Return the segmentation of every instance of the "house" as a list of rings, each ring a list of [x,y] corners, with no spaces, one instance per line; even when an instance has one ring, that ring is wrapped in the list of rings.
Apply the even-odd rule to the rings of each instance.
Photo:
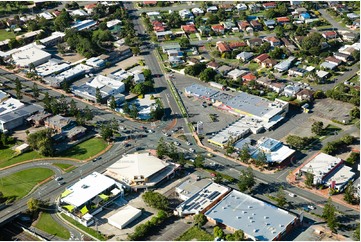
[[[184,59],[183,61],[182,57],[178,56],[170,56],[168,60],[169,63],[173,66],[177,66],[184,63]]]
[[[148,7],[155,6],[157,3],[157,1],[153,0],[149,0],[147,1],[143,1],[143,5],[148,6],[146,7],[150,6]]]
[[[54,130],[58,133],[60,133],[70,129],[71,128],[75,126],[75,122],[70,119],[71,118],[64,117],[60,115],[54,115],[56,116],[46,118],[44,121],[45,126]]]
[[[206,66],[208,68],[212,68],[210,69],[217,70],[219,68],[219,64],[217,62],[213,61],[209,62]]]
[[[155,33],[157,38],[157,40],[161,41],[167,39],[167,37],[170,38],[174,37],[173,36],[173,32],[171,31],[163,31],[161,32],[157,32]]]
[[[93,13],[95,8],[97,7],[97,3],[91,3],[93,4],[89,4],[84,6],[84,10],[89,14],[92,14]]]
[[[306,12],[307,13],[301,13],[299,16],[300,19],[302,20],[306,20],[311,18],[310,14]]]
[[[265,54],[262,54],[253,59],[253,61],[254,61],[259,64],[265,60],[269,58],[269,55],[264,53]]]
[[[212,29],[208,26],[201,26],[198,28],[198,32],[199,31],[201,35],[209,35],[209,34],[211,30]]]
[[[232,51],[231,50],[227,43],[226,43],[222,41],[218,41],[216,44],[216,46],[219,52],[223,53],[228,52]]]
[[[345,15],[348,16],[346,17],[352,20],[358,19],[361,17],[357,14],[353,13],[349,13]]]
[[[224,21],[226,22],[222,22],[223,25],[226,30],[230,30],[237,25],[235,24],[234,23],[229,21]]]
[[[274,20],[264,20],[264,24],[267,28],[272,29],[275,27],[276,23],[276,21]]]
[[[261,66],[264,68],[271,68],[275,66],[276,64],[277,66],[277,61],[269,58],[265,59],[267,60],[262,61]]]
[[[281,46],[282,44],[281,40],[276,37],[272,36],[271,37],[267,37],[263,39],[266,42],[270,43],[270,44],[272,47]]]
[[[342,62],[343,61],[332,56],[330,56],[326,58],[325,61],[329,63],[333,64],[337,66],[341,64]]]
[[[324,69],[328,69],[332,70],[338,66],[339,65],[332,63],[328,62],[325,62],[321,63],[320,67]]]
[[[295,45],[286,38],[284,37],[282,38],[281,39],[281,40],[285,46],[290,52],[291,50],[291,53],[295,51],[297,49]]]
[[[280,17],[276,18],[277,23],[281,24],[282,25],[290,23],[290,19],[287,17]]]
[[[286,97],[293,97],[302,89],[299,86],[295,85],[296,86],[292,85],[288,85],[284,88],[283,93]]]
[[[356,37],[355,33],[351,32],[348,32],[340,34],[342,35],[342,39],[345,41],[350,41],[350,42],[355,40],[356,38]]]
[[[262,39],[258,38],[255,38],[251,39],[247,39],[247,45],[251,47],[258,46],[262,45]]]
[[[175,50],[180,51],[181,49],[180,45],[178,44],[180,43],[175,43],[173,44],[163,45],[162,48],[163,53],[165,53],[170,50]]]
[[[257,20],[252,20],[251,22],[250,20],[250,25],[252,26],[255,31],[259,31],[263,30],[262,24]]]
[[[202,9],[198,8],[195,8],[191,9],[191,10],[193,14],[198,16],[199,15],[205,14],[204,13],[204,11]]]
[[[180,10],[179,13],[179,14],[183,20],[188,19],[193,19],[194,17],[192,13],[192,12],[187,9],[182,9],[184,10]]]
[[[256,78],[256,82],[261,85],[270,89],[278,94],[282,92],[285,86],[284,83],[273,81],[266,77],[261,77],[257,79]]]
[[[242,81],[247,82],[254,81],[258,78],[254,75],[255,74],[249,73],[243,76],[242,77]]]
[[[139,72],[135,72],[134,75],[133,81],[135,85],[136,84],[137,84],[145,82],[145,79],[144,74],[138,71]]]
[[[314,92],[310,90],[306,89],[304,89],[302,90],[296,94],[297,100],[302,101],[312,101],[313,99],[313,94]]]
[[[350,55],[338,52],[335,52],[333,53],[335,58],[340,60],[344,62],[346,62],[350,59]]]
[[[291,76],[298,76],[302,77],[306,74],[304,73],[307,73],[307,70],[300,68],[296,67],[292,67],[292,68],[288,70],[288,75]]]
[[[300,14],[308,12],[307,11],[307,9],[302,7],[298,8],[296,8],[295,11],[296,14]]]
[[[279,72],[284,72],[288,70],[291,66],[291,65],[295,59],[295,57],[290,56],[288,59],[281,62],[274,66],[274,69],[278,71]]]
[[[188,34],[192,33],[196,33],[197,31],[195,25],[191,24],[193,25],[182,25],[181,28],[184,32]]]
[[[248,61],[253,57],[253,53],[251,52],[243,52],[239,53],[236,57],[236,59],[239,59],[243,61],[243,62],[247,62]]]
[[[218,10],[217,6],[211,6],[206,9],[207,13],[211,12],[212,13],[216,13]]]
[[[349,47],[342,49],[340,47],[339,51],[340,53],[348,55],[352,55],[353,53],[353,52],[357,51],[354,47],[350,46]]]
[[[333,39],[337,38],[337,32],[335,31],[325,31],[327,32],[323,32],[322,35],[324,38],[328,40],[329,39]]]
[[[48,113],[44,111],[33,115],[27,118],[27,120],[32,126],[37,127],[45,126],[44,121],[52,115],[51,113]]]
[[[240,29],[240,30],[245,31],[246,31],[247,27],[248,27],[251,25],[247,22],[249,21],[244,20],[242,21],[237,22],[237,24]]]
[[[271,9],[276,8],[276,2],[267,2],[262,4],[263,8],[267,10],[267,9]]]
[[[250,72],[247,72],[249,71],[243,70],[235,69],[231,71],[226,75],[229,77],[233,79],[234,80],[236,80],[241,77]]]
[[[198,59],[194,58],[190,58],[189,57],[188,62],[190,65],[194,65],[200,63],[200,61]]]
[[[211,28],[214,32],[224,34],[224,30],[225,30],[224,26],[222,24],[218,24],[216,25],[212,25]]]
[[[223,75],[221,76],[224,76],[229,72],[235,68],[232,68],[232,67],[225,65],[224,65],[220,67],[216,70],[221,74]]]
[[[319,70],[320,71],[316,71],[316,75],[322,80],[320,81],[324,81],[329,77],[330,73],[325,71]]]
[[[232,11],[234,7],[233,4],[222,4],[218,5],[219,10],[220,9],[223,9],[227,12],[231,12]]]
[[[183,56],[183,52],[181,51],[179,51],[175,49],[170,49],[172,50],[167,50],[167,53],[168,57],[173,56]]]
[[[240,3],[236,5],[236,9],[239,11],[246,11],[248,9],[246,4],[242,3]]]
[[[229,46],[232,50],[235,49],[239,48],[240,47],[244,47],[248,45],[244,42],[237,41],[235,42],[231,42],[228,44]]]
[[[250,3],[252,4],[248,4],[248,7],[251,13],[258,13],[260,10],[260,8],[258,4],[256,4]]]

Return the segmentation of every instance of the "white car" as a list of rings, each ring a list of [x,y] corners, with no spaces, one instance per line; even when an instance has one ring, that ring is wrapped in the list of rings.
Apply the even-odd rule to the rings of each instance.
[[[175,140],[174,145],[179,146],[180,146],[180,143],[176,141]]]
[[[188,145],[191,145],[191,143],[189,142],[185,143]]]
[[[313,206],[311,205],[310,205],[306,206],[311,210],[317,209]]]
[[[292,193],[287,194],[291,197],[296,197],[296,195]]]
[[[192,148],[189,148],[189,150],[192,154],[193,153],[196,151]]]
[[[55,181],[59,181],[63,179],[62,177],[57,177],[56,176]]]

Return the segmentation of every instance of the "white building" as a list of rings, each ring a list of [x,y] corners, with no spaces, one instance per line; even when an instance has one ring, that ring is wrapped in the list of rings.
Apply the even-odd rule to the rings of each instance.
[[[115,20],[108,21],[106,24],[108,28],[111,28],[121,23],[123,21],[121,21],[117,19],[113,19]]]
[[[51,86],[56,87],[60,87],[63,82],[66,81],[74,80],[74,79],[91,72],[93,71],[93,68],[89,66],[83,64],[79,64],[73,67],[54,76],[48,77],[45,80],[50,83]]]
[[[51,58],[51,54],[42,50],[41,47],[33,46],[33,47],[22,50],[19,51],[11,55],[14,62],[14,64],[20,67],[27,68],[30,64],[34,64],[35,67],[46,62]]]
[[[78,9],[74,10],[70,12],[70,15],[74,17],[75,16],[88,16],[89,14],[83,10],[81,9]]]
[[[39,76],[44,77],[46,77],[56,73],[59,73],[66,70],[70,68],[70,64],[66,63],[62,62],[64,61],[60,61],[57,59],[50,59],[49,61],[43,64],[36,67],[36,72]]]
[[[119,93],[123,93],[125,90],[125,84],[111,75],[109,76],[97,75],[95,78],[90,81],[86,83],[87,85],[95,88],[99,88],[101,92],[103,92],[107,94],[108,95],[115,95]]]
[[[248,73],[250,72],[246,70],[233,69],[235,70],[233,70],[229,72],[228,72],[227,76],[228,76],[234,80],[236,80],[241,77],[247,74]]]
[[[46,20],[50,20],[54,18],[54,17],[51,13],[47,12],[43,12],[39,14],[38,13],[39,18],[40,18],[44,17]]]
[[[123,229],[129,224],[136,219],[141,216],[142,212],[141,210],[133,207],[129,205],[126,205],[119,211],[110,217],[108,219],[108,223],[113,226],[119,229]]]
[[[144,77],[143,73],[142,73],[138,71],[134,73],[134,82],[135,84],[142,83],[145,81],[145,77]]]
[[[45,38],[40,40],[41,43],[46,46],[52,46],[62,41],[65,35],[65,33],[61,32],[56,32],[58,31],[54,32],[49,36]]]
[[[105,61],[101,59],[98,57],[92,57],[87,60],[86,61],[86,65],[91,66],[98,69],[105,66]]]
[[[324,179],[324,183],[329,187],[331,187],[335,189],[340,192],[344,190],[348,183],[350,181],[354,178],[355,174],[352,170],[352,168],[343,164],[342,165],[338,167],[329,175]]]
[[[186,180],[185,181],[175,188],[175,191],[178,195],[181,200],[185,201],[189,199],[194,195],[200,191],[205,187],[211,184],[212,182],[211,180],[205,179],[201,179],[199,180],[190,178]]]
[[[13,98],[9,98],[1,102],[0,103],[0,115],[7,114],[5,113],[13,112],[15,110],[25,106],[20,100]]]

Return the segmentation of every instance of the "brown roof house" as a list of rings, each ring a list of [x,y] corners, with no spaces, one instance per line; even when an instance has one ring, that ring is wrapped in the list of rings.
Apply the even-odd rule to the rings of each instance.
[[[216,46],[219,52],[223,53],[228,52],[232,51],[231,50],[227,43],[226,43],[222,41],[218,41],[216,44]]]
[[[314,92],[310,90],[306,89],[304,89],[300,91],[296,94],[297,100],[302,101],[311,101],[313,100],[313,96]]]
[[[47,118],[44,122],[45,126],[50,128],[54,130],[59,133],[60,133],[71,128],[73,126],[75,126],[75,122],[70,119],[71,118],[64,117],[60,115],[55,115],[55,116]]]
[[[264,68],[271,68],[277,64],[277,61],[273,59],[269,58],[265,59],[263,62],[262,60],[261,66]]]
[[[262,62],[270,57],[268,56],[270,55],[263,53],[265,54],[262,54],[253,59],[256,63],[261,64],[261,62]]]

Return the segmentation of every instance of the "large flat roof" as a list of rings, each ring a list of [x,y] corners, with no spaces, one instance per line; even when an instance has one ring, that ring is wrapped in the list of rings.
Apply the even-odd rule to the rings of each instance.
[[[72,205],[78,207],[82,205],[93,198],[112,186],[115,185],[115,181],[112,179],[97,172],[93,172],[93,173],[85,177],[71,186],[66,189],[72,192],[65,197],[61,199],[64,202]]]
[[[87,71],[89,71],[93,69],[93,68],[83,64],[78,64],[70,69],[66,70],[55,76],[55,78],[61,81],[65,80],[70,79],[74,76],[78,75]]]
[[[13,54],[12,53],[12,58],[16,65],[18,65],[22,67],[26,67],[30,65],[29,64],[38,62],[43,60],[43,63],[50,59],[51,58],[51,54],[40,49],[35,47],[33,47],[23,50],[22,50]]]
[[[139,177],[143,176],[145,178],[149,178],[149,177],[170,165],[168,163],[158,158],[147,153],[141,153],[139,154],[129,154],[125,155],[120,159],[112,165],[107,168],[107,174],[119,180],[123,180],[127,183],[131,183],[135,177]]]
[[[110,217],[108,219],[108,223],[120,229],[122,229],[128,224],[136,218],[140,216],[142,212],[141,210],[133,207],[129,205],[127,205],[124,207],[119,211]]]
[[[8,99],[2,102],[0,102],[0,115],[10,112],[13,112],[15,110],[25,106],[20,100],[13,98],[8,98]]]
[[[242,229],[245,234],[255,240],[270,241],[274,239],[279,234],[285,231],[286,227],[295,220],[296,216],[291,214],[284,210],[255,198],[249,195],[233,190],[215,206],[205,213],[206,216],[221,223],[233,228],[236,230]]]
[[[180,195],[190,198],[191,197],[197,193],[206,186],[213,182],[207,179],[195,180],[190,178],[185,181],[177,187],[176,188],[176,192]]]
[[[36,70],[37,74],[43,77],[45,77],[55,73],[63,71],[71,67],[70,66],[70,65],[61,61],[54,59],[50,59],[49,61],[43,64],[36,67]]]
[[[181,210],[182,214],[196,214],[208,207],[210,205],[222,196],[229,192],[230,188],[227,187],[216,183],[212,183],[206,186],[190,198],[184,202],[179,205],[176,209],[176,211]]]
[[[211,88],[196,84],[193,84],[193,85],[186,87],[185,90],[186,92],[199,97],[202,96],[208,98],[209,98],[219,92],[220,91]]]
[[[355,176],[355,173],[353,172],[351,167],[345,165],[341,165],[329,175],[325,178],[325,183],[330,186],[333,181],[335,182],[335,186],[338,188],[344,186],[350,180]]]
[[[301,167],[301,171],[305,172],[309,172],[315,175],[315,178],[319,177],[320,178],[324,177],[324,176],[330,172],[330,170],[343,161],[339,158],[324,153],[320,153],[314,157],[302,168]]]

